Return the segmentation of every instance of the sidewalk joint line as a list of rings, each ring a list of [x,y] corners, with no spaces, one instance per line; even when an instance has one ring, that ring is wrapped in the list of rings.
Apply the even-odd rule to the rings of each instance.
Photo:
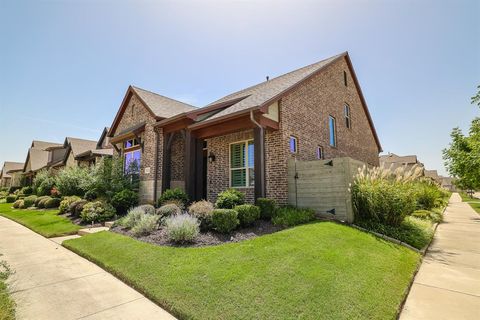
[[[87,315],[76,318],[76,320],[83,319],[91,316],[108,310],[113,309],[120,306],[145,298],[145,299],[147,299],[143,296],[136,298],[132,300],[115,305],[98,311],[92,313]]]
[[[420,282],[414,282],[414,284],[416,284],[432,288],[448,291],[455,293],[466,295],[478,298],[480,298],[480,295],[477,295],[463,292],[455,290],[439,287],[422,283]]]

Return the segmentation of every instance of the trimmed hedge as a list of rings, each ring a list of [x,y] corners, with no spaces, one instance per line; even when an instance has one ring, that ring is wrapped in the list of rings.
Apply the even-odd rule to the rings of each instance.
[[[224,233],[229,233],[235,229],[239,224],[240,222],[238,218],[238,212],[232,209],[215,209],[212,214],[212,222],[213,228],[219,232]]]
[[[187,194],[182,190],[178,188],[173,188],[175,189],[169,189],[165,190],[158,200],[158,206],[162,206],[164,204],[168,201],[177,200],[175,201],[179,201],[183,204],[183,208],[189,201]]]
[[[10,195],[6,196],[6,202],[9,203],[13,203],[17,200],[17,196],[15,195]]]
[[[215,204],[217,208],[224,209],[233,209],[235,206],[244,204],[245,202],[245,194],[235,189],[231,188],[219,193]]]
[[[275,214],[275,212],[277,208],[277,204],[275,200],[274,199],[264,198],[257,198],[256,203],[256,205],[260,208],[261,218],[265,220],[270,220]]]
[[[276,213],[272,220],[274,225],[278,225],[284,227],[290,227],[302,224],[307,223],[315,219],[315,213],[312,209],[304,208],[286,207],[282,207],[276,210]]]
[[[234,210],[238,212],[238,217],[241,226],[246,227],[252,225],[253,223],[254,222],[260,218],[260,208],[254,205],[248,204],[243,204],[245,205],[240,205],[235,207]]]

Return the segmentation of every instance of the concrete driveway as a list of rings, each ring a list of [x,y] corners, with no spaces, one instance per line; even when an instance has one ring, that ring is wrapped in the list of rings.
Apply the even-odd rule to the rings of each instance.
[[[460,196],[455,193],[450,200],[450,203],[445,213],[444,220],[438,227],[433,241],[416,276],[400,318],[402,320],[439,319],[461,319],[465,320],[472,319],[480,319],[480,216],[467,203],[461,202]]]
[[[22,226],[4,217],[0,217],[0,251],[3,255],[1,259],[6,260],[16,273],[8,279],[9,288],[17,305],[17,319],[47,319],[51,320],[88,319],[176,319],[139,293],[99,267],[83,258],[64,248],[60,244],[45,238]]]

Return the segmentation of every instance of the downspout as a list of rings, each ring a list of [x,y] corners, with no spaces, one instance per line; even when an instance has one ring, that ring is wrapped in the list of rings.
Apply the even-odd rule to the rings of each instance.
[[[155,150],[155,155],[154,162],[155,166],[154,171],[154,188],[153,197],[154,197],[153,201],[154,205],[156,204],[157,196],[158,175],[158,150],[159,138],[159,134],[158,130],[155,130],[155,143],[156,141]]]
[[[257,127],[262,128],[264,128],[254,119],[253,110],[250,110],[250,119]]]

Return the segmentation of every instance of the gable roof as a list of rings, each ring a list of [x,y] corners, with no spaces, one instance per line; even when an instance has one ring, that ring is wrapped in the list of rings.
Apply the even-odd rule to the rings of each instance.
[[[290,72],[272,79],[228,95],[206,106],[210,106],[241,98],[244,98],[237,102],[209,118],[209,119],[213,119],[239,111],[263,105],[264,104],[293,86],[301,82],[321,69],[327,66],[338,59],[344,56],[343,53],[329,58],[307,66]]]
[[[19,171],[23,169],[24,163],[17,162],[13,162],[5,161],[2,169],[0,173],[0,176],[6,178],[7,178],[11,177],[9,173],[9,171]]]
[[[127,91],[118,111],[110,128],[108,136],[112,136],[113,135],[120,120],[125,110],[132,95],[134,95],[138,98],[156,120],[169,118],[182,113],[196,110],[197,108],[186,103],[163,96],[147,90],[130,85],[127,90]]]
[[[82,139],[70,137],[66,137],[64,144],[65,149],[66,148],[70,148],[70,151],[73,153],[74,157],[86,151],[93,149],[95,149],[97,145],[97,141],[91,140]]]
[[[415,164],[419,163],[416,155],[413,155],[401,156],[391,153],[392,154],[383,155],[379,156],[380,160],[381,161],[387,163],[394,163],[411,164]]]
[[[201,109],[212,109],[211,114],[194,124],[190,127],[199,127],[207,125],[207,123],[214,122],[220,119],[225,118],[259,108],[264,109],[304,82],[323,71],[329,66],[341,59],[345,59],[350,71],[359,95],[366,116],[379,151],[383,151],[369,111],[347,51],[329,58],[274,78],[228,95],[213,102]],[[219,107],[215,111],[215,106]]]
[[[46,150],[53,147],[61,147],[62,144],[44,141],[34,140],[31,145],[28,151],[26,160],[23,167],[23,171],[26,172],[26,168],[28,163],[30,162],[30,171],[36,171],[48,165],[48,161],[49,151]]]

